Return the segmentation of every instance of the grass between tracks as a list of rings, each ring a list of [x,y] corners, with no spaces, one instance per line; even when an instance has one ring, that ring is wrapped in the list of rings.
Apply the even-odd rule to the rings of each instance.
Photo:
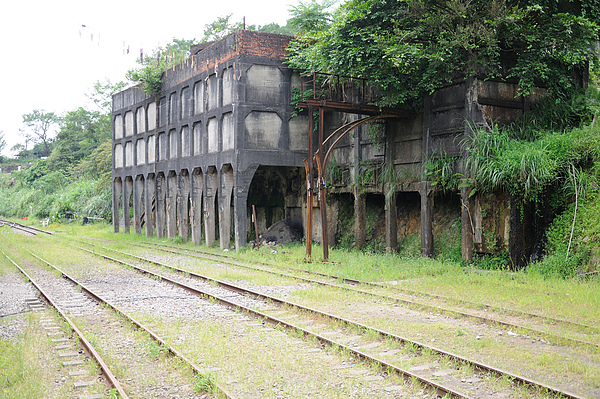
[[[305,269],[345,277],[374,282],[391,282],[398,288],[468,300],[483,305],[488,304],[509,309],[514,309],[596,326],[600,317],[600,281],[597,277],[585,280],[549,278],[531,272],[501,273],[476,273],[453,262],[393,255],[363,254],[359,252],[330,250],[330,263],[319,262],[321,246],[314,245],[312,261],[305,259],[305,247],[300,245],[277,248],[246,249],[224,252],[217,247],[196,246],[191,243],[183,243],[129,234],[114,235],[108,226],[82,226],[59,227],[67,232],[62,237],[71,238],[93,238],[111,241],[111,246],[132,253],[132,244],[150,241],[157,243],[162,242],[184,248],[198,249],[232,257],[238,260],[262,262],[285,271],[290,268]],[[434,344],[444,340],[444,347],[466,353],[493,353],[501,365],[505,357],[508,364],[521,364],[523,370],[530,368],[547,370],[548,375],[560,376],[563,372],[580,376],[583,384],[596,388],[600,387],[600,378],[595,373],[595,369],[586,362],[540,351],[520,354],[510,350],[494,336],[485,336],[475,339],[475,333],[466,328],[442,329],[432,320],[431,326],[384,318],[369,317],[369,322],[386,330],[415,331],[415,338]],[[346,299],[343,294],[325,290],[313,289],[298,291],[292,300],[353,315],[358,310],[352,305],[363,300],[366,308],[376,306],[376,302],[359,298]],[[247,280],[255,284],[291,284],[275,277],[263,277],[257,281],[257,274],[224,267],[217,276],[229,280]],[[33,244],[44,242],[57,242],[61,237],[45,237],[27,238],[21,236],[13,240]],[[58,257],[59,249],[47,249]],[[77,255],[73,254],[72,262],[78,262]]]
[[[161,240],[133,234],[113,234],[110,226],[99,224],[83,226],[71,224],[55,227],[65,233],[51,237],[43,236],[32,238],[16,235],[12,240],[38,242],[42,238],[53,242],[64,237],[82,239],[87,237],[110,240],[115,248],[126,251],[131,251],[131,243],[151,242],[178,245],[184,248],[199,249],[217,254],[230,256],[238,260],[262,262],[281,269],[296,268],[361,280],[377,282],[392,282],[397,287],[427,293],[431,293],[474,302],[529,312],[596,326],[600,317],[600,276],[586,279],[567,279],[546,277],[532,272],[499,273],[476,273],[453,262],[426,258],[379,254],[369,254],[353,251],[330,249],[330,263],[321,262],[321,246],[313,244],[312,259],[307,260],[304,245],[294,245],[278,248],[263,247],[259,250],[244,248],[239,251],[224,252],[217,247],[196,246],[192,243],[177,243],[165,239]],[[262,282],[256,280],[256,274],[228,268],[226,277],[231,280],[242,279],[252,279],[255,284],[269,283],[268,277]],[[52,251],[58,256],[61,251],[67,251],[76,263],[76,251],[64,247]]]
[[[59,380],[57,385],[54,380],[61,377],[54,374],[60,367],[58,358],[55,354],[52,343],[41,327],[39,320],[41,314],[50,314],[50,312],[43,313],[31,313],[14,315],[0,318],[0,332],[6,332],[8,335],[0,334],[0,398],[57,398],[73,396],[73,390]],[[5,257],[0,254],[0,277],[9,279],[12,275],[18,282],[22,277],[16,271],[14,267]],[[5,284],[0,280],[0,286]],[[4,313],[1,308],[0,313]],[[52,395],[47,394],[52,391]]]
[[[39,322],[39,314],[30,314],[24,318],[25,323],[24,330],[15,340],[0,339],[0,398],[34,398],[53,397],[58,398],[73,395],[71,388],[58,380],[59,384],[55,384],[55,378],[60,376],[53,375],[54,371],[60,369],[57,358],[54,353],[53,347],[49,339],[41,330]],[[0,324],[7,326],[16,319],[13,317],[0,319]],[[53,396],[48,396],[48,392],[53,392]]]

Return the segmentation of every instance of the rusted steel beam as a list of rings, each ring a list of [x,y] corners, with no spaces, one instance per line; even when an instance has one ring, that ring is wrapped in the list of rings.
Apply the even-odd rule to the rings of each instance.
[[[321,108],[328,110],[351,113],[369,115],[378,115],[383,113],[392,114],[399,118],[408,118],[414,115],[411,111],[400,109],[378,107],[374,105],[367,105],[345,102],[330,101],[326,100],[308,99],[298,102],[298,107],[305,108]]]
[[[328,257],[329,253],[327,231],[327,220],[326,199],[325,184],[324,154],[324,108],[320,107],[319,110],[318,133],[319,141],[319,152],[317,160],[317,164],[319,168],[318,173],[319,202],[320,206],[321,224],[321,239],[323,251],[323,262],[328,262]]]
[[[305,161],[307,188],[307,221],[306,244],[306,256],[310,259],[312,252],[312,241],[313,219],[313,184],[314,180],[313,171],[313,131],[314,127],[313,108],[310,106],[308,110],[309,116],[308,150],[308,160]]]

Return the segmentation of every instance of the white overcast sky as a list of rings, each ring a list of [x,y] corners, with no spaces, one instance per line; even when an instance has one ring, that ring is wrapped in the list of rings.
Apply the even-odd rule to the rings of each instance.
[[[108,78],[112,82],[125,81],[125,72],[133,67],[142,47],[147,54],[159,45],[165,45],[173,39],[200,39],[203,35],[204,25],[213,21],[218,17],[233,13],[232,21],[241,21],[245,15],[247,24],[263,25],[272,22],[286,24],[290,4],[297,4],[297,0],[226,0],[222,1],[190,0],[147,1],[111,0],[99,1],[76,0],[20,0],[4,4],[0,21],[0,70],[2,78],[0,96],[0,128],[8,144],[3,154],[7,156],[12,145],[24,142],[18,130],[22,127],[22,115],[39,109],[60,114],[87,105],[86,95],[96,81],[103,81]],[[123,55],[124,46],[130,49],[129,55]]]

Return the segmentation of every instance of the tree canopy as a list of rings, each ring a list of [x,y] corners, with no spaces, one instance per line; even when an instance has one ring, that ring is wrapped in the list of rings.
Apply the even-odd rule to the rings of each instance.
[[[598,7],[594,1],[512,0],[348,0],[333,13],[333,21],[328,29],[310,30],[302,33],[291,43],[288,62],[295,69],[308,72],[318,71],[366,78],[383,90],[382,106],[402,104],[419,108],[423,94],[429,93],[444,84],[465,76],[481,75],[487,78],[497,76],[517,79],[522,94],[528,94],[537,83],[560,95],[575,86],[573,77],[584,72],[589,68],[597,68],[595,43],[598,39]]]
[[[306,2],[299,1],[298,5],[291,6],[289,10],[291,16],[287,23],[294,28],[296,32],[319,31],[326,29],[332,21],[332,15],[326,10],[335,4],[338,0],[324,0],[321,4],[315,0],[311,0]]]
[[[60,122],[60,117],[53,112],[47,112],[43,110],[35,109],[31,113],[23,115],[23,124],[27,127],[23,132],[27,141],[37,144],[42,144],[44,148],[43,154],[40,155],[48,156],[51,151],[51,137]]]

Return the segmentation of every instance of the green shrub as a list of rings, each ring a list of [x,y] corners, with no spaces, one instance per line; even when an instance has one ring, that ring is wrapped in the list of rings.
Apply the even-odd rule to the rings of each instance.
[[[600,209],[598,205],[600,198],[599,193],[594,193],[578,200],[577,212],[575,216],[575,203],[571,204],[565,211],[555,218],[547,233],[547,255],[544,259],[529,266],[527,270],[550,276],[571,277],[597,268],[597,264],[590,264],[592,256],[600,245]]]

